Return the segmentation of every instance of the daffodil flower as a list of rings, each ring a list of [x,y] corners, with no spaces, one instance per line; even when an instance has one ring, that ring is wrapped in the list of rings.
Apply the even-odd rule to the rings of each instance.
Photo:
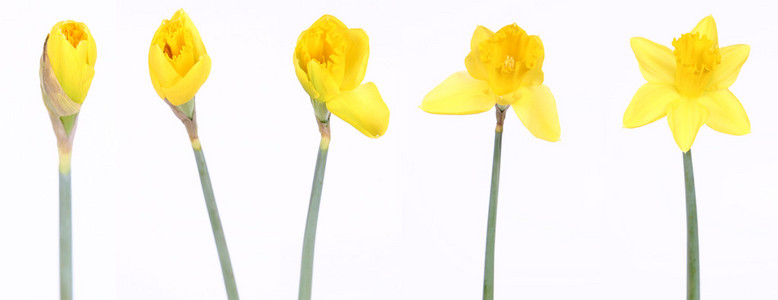
[[[59,154],[60,236],[60,291],[61,299],[73,299],[72,247],[71,154],[78,115],[92,82],[95,72],[94,68],[96,60],[96,44],[87,26],[83,23],[68,20],[54,24],[45,41],[39,67],[40,85],[43,100],[49,114],[57,141]]]
[[[624,127],[633,128],[648,124],[666,116],[675,141],[683,152],[689,151],[701,126],[705,124],[719,132],[735,135],[744,135],[751,131],[749,119],[740,102],[729,89],[736,79],[742,66],[749,55],[750,47],[742,44],[723,47],[719,47],[716,23],[711,15],[701,20],[691,32],[683,34],[672,42],[674,50],[640,37],[632,38],[630,42],[643,76],[648,82],[638,89],[627,109],[623,118]]]
[[[535,137],[552,142],[558,141],[561,133],[555,100],[549,88],[544,83],[544,75],[542,68],[544,57],[544,49],[541,39],[535,35],[529,35],[515,23],[502,28],[495,33],[483,26],[477,26],[471,40],[471,49],[465,60],[466,71],[461,71],[453,74],[425,96],[420,108],[428,113],[459,115],[481,113],[489,110],[496,105],[503,107],[512,106],[515,112],[524,125]]]
[[[511,105],[524,125],[535,137],[552,142],[558,141],[561,133],[555,100],[549,88],[543,84],[544,74],[542,70],[545,54],[541,39],[535,35],[529,35],[515,23],[503,27],[495,33],[483,26],[478,26],[471,39],[470,52],[465,59],[466,70],[454,73],[425,96],[420,108],[428,113],[461,115],[485,112],[496,106],[496,120],[494,150],[487,226],[483,289],[483,300],[490,300],[494,299],[494,262],[497,207],[499,184],[503,124],[506,114],[506,109]]]
[[[330,15],[324,15],[306,30],[300,34],[293,54],[293,61],[296,74],[299,81],[311,100],[321,136],[304,236],[298,297],[299,300],[310,300],[312,292],[313,262],[316,229],[330,136],[330,111],[370,138],[378,138],[386,132],[389,120],[389,110],[378,91],[377,87],[371,82],[362,84],[366,72],[369,50],[368,37],[364,30],[346,27],[340,20]]]
[[[368,37],[364,30],[346,27],[341,21],[330,15],[324,15],[309,28],[301,33],[298,39],[293,56],[295,71],[299,81],[310,97],[318,119],[323,122],[328,121],[330,111],[367,136],[373,138],[379,137],[385,133],[389,120],[389,110],[373,82],[361,84],[366,73],[369,51]]]
[[[684,179],[686,194],[687,264],[687,300],[700,300],[700,289],[699,246],[695,188],[692,162],[691,147],[700,128],[704,124],[719,132],[735,135],[743,135],[750,132],[750,123],[742,105],[729,88],[735,81],[741,68],[748,56],[750,49],[749,45],[735,45],[719,48],[716,23],[711,15],[702,19],[692,31],[674,39],[672,43],[674,50],[642,38],[636,37],[631,39],[631,45],[639,64],[642,75],[648,82],[639,88],[628,107],[623,118],[624,127],[631,128],[643,126],[666,116],[675,141],[683,153]]]
[[[70,20],[59,22],[52,27],[44,45],[44,51],[41,57],[40,68],[41,89],[44,103],[50,114],[58,139],[64,140],[70,139],[72,144],[72,131],[77,121],[77,116],[86,97],[95,73],[94,67],[96,60],[96,44],[87,26],[83,23]],[[58,128],[61,124],[64,131],[60,134]]]
[[[194,107],[194,98],[199,89],[209,76],[211,65],[211,60],[206,50],[198,30],[186,12],[181,8],[168,20],[163,20],[152,38],[148,59],[150,77],[155,90],[160,98],[164,99],[184,112],[188,117],[192,118]]]
[[[202,188],[220,263],[227,296],[228,300],[239,300],[239,295],[223,228],[220,218],[208,169],[197,130],[197,122],[195,106],[195,96],[201,86],[208,78],[211,66],[211,59],[207,53],[199,32],[186,12],[181,8],[168,20],[163,20],[153,36],[148,56],[149,73],[154,88],[158,95],[169,105],[176,116],[184,125],[188,133],[195,157],[198,169]]]
[[[94,68],[96,59],[96,45],[88,28],[84,23],[72,21],[61,21],[54,26],[49,34],[46,44],[46,53],[51,69],[63,91],[71,101],[79,104],[83,103],[91,84],[95,72]]]

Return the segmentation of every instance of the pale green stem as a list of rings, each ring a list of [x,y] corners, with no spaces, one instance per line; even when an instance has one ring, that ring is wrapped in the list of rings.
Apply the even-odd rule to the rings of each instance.
[[[488,214],[487,235],[485,253],[483,296],[483,300],[492,300],[494,297],[494,272],[495,250],[496,226],[498,195],[499,185],[501,154],[501,150],[503,126],[503,122],[505,115],[505,111],[500,109],[500,107],[496,107],[497,112],[497,124],[495,130],[494,150],[491,180],[490,197]]]
[[[213,233],[221,266],[222,272],[227,294],[229,300],[238,300],[239,298],[235,279],[223,229],[221,223],[209,174],[204,155],[198,138],[193,138],[192,144],[198,167],[200,179],[205,200]]]
[[[699,244],[697,220],[696,195],[695,190],[691,150],[683,154],[684,171],[685,177],[687,236],[687,300],[700,300],[700,277],[699,254]]]
[[[59,195],[60,201],[59,220],[60,240],[59,244],[60,252],[59,258],[60,264],[60,294],[62,300],[73,300],[73,272],[72,249],[72,216],[71,193],[71,176],[70,163],[71,157],[70,148],[65,151],[60,151],[59,158]]]
[[[329,144],[330,140],[329,127],[328,123],[324,123],[320,122],[320,130],[322,134],[320,145],[318,152],[307,218],[304,236],[301,264],[300,280],[298,298],[300,300],[311,300],[315,241],[318,216],[326,163]]]

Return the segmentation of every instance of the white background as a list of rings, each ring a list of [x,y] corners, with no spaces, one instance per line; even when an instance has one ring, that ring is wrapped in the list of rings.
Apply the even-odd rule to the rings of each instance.
[[[208,161],[242,299],[296,299],[300,251],[319,134],[308,99],[293,73],[292,53],[298,35],[324,13],[334,14],[349,26],[364,28],[370,37],[371,54],[366,80],[376,83],[392,113],[387,135],[372,141],[335,117],[317,236],[314,284],[314,299],[480,299],[495,112],[466,116],[432,116],[417,108],[425,94],[452,73],[463,69],[471,35],[478,23],[494,30],[513,22],[544,40],[546,83],[557,97],[563,140],[552,144],[532,137],[510,110],[505,125],[496,253],[496,299],[683,299],[685,291],[685,225],[682,159],[664,119],[636,130],[622,129],[621,117],[635,91],[643,83],[628,38],[639,35],[666,45],[710,13],[717,19],[721,46],[747,42],[753,49],[733,89],[749,113],[753,133],[737,138],[702,128],[693,147],[698,203],[703,298],[708,299],[778,299],[778,175],[775,76],[778,65],[778,21],[773,17],[777,6],[766,1],[435,1],[335,1],[298,1],[99,1],[3,2],[0,6],[0,58],[0,299],[56,299],[58,295],[57,159],[54,135],[39,93],[38,64],[44,38],[56,21],[73,19],[87,23],[98,45],[96,74],[80,116],[73,156],[75,299],[226,299],[216,252],[186,131],[151,87],[146,59],[151,39],[160,22],[184,6],[198,28],[213,62],[212,73],[197,95],[200,135]]]

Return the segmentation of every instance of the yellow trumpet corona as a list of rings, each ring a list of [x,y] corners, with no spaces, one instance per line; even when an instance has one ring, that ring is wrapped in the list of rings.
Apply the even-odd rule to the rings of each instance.
[[[182,105],[192,100],[202,84],[207,80],[211,66],[211,60],[207,53],[198,31],[189,17],[184,10],[180,9],[168,20],[164,20],[153,36],[149,53],[149,68],[152,84],[160,97],[167,100],[173,105]]]
[[[636,37],[631,39],[631,45],[639,64],[640,70],[647,83],[640,87],[626,110],[623,119],[624,127],[631,128],[639,127],[653,122],[666,116],[675,141],[683,152],[689,151],[701,126],[705,124],[719,132],[735,135],[743,135],[750,132],[750,122],[741,104],[729,88],[735,81],[750,52],[749,45],[735,45],[719,48],[716,23],[711,15],[701,20],[691,32],[683,34],[672,42],[673,50],[644,38]]]
[[[523,124],[535,137],[554,142],[559,140],[561,133],[555,100],[549,88],[543,84],[544,76],[542,69],[544,58],[544,49],[541,39],[535,35],[529,35],[515,23],[504,27],[495,33],[483,26],[477,27],[471,40],[471,50],[465,59],[466,71],[457,72],[449,77],[425,96],[420,108],[428,113],[439,114],[453,114],[457,115],[481,113],[489,110],[496,104],[502,106],[511,105]]]
[[[377,138],[384,134],[388,126],[389,110],[373,82],[362,84],[366,71],[369,52],[368,37],[364,30],[349,28],[336,18],[325,14],[309,28],[301,33],[294,51],[293,60],[297,77],[303,87],[310,97],[319,120],[325,123],[328,119],[328,111],[339,117],[370,138]]]

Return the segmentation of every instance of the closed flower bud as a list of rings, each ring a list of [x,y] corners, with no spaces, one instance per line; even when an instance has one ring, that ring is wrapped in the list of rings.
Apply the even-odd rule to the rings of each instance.
[[[184,10],[180,9],[174,14],[170,20],[163,20],[153,37],[149,52],[149,70],[152,83],[156,91],[161,98],[167,100],[171,105],[178,106],[186,104],[193,99],[202,84],[207,80],[211,66],[211,60],[207,53],[198,31]],[[189,108],[194,109],[190,102]]]
[[[40,66],[41,89],[45,105],[51,114],[57,117],[64,117],[76,114],[80,111],[80,107],[86,96],[94,76],[94,68],[96,56],[96,48],[95,43],[86,25],[82,23],[73,21],[62,21],[55,25],[47,37],[42,54]]]

